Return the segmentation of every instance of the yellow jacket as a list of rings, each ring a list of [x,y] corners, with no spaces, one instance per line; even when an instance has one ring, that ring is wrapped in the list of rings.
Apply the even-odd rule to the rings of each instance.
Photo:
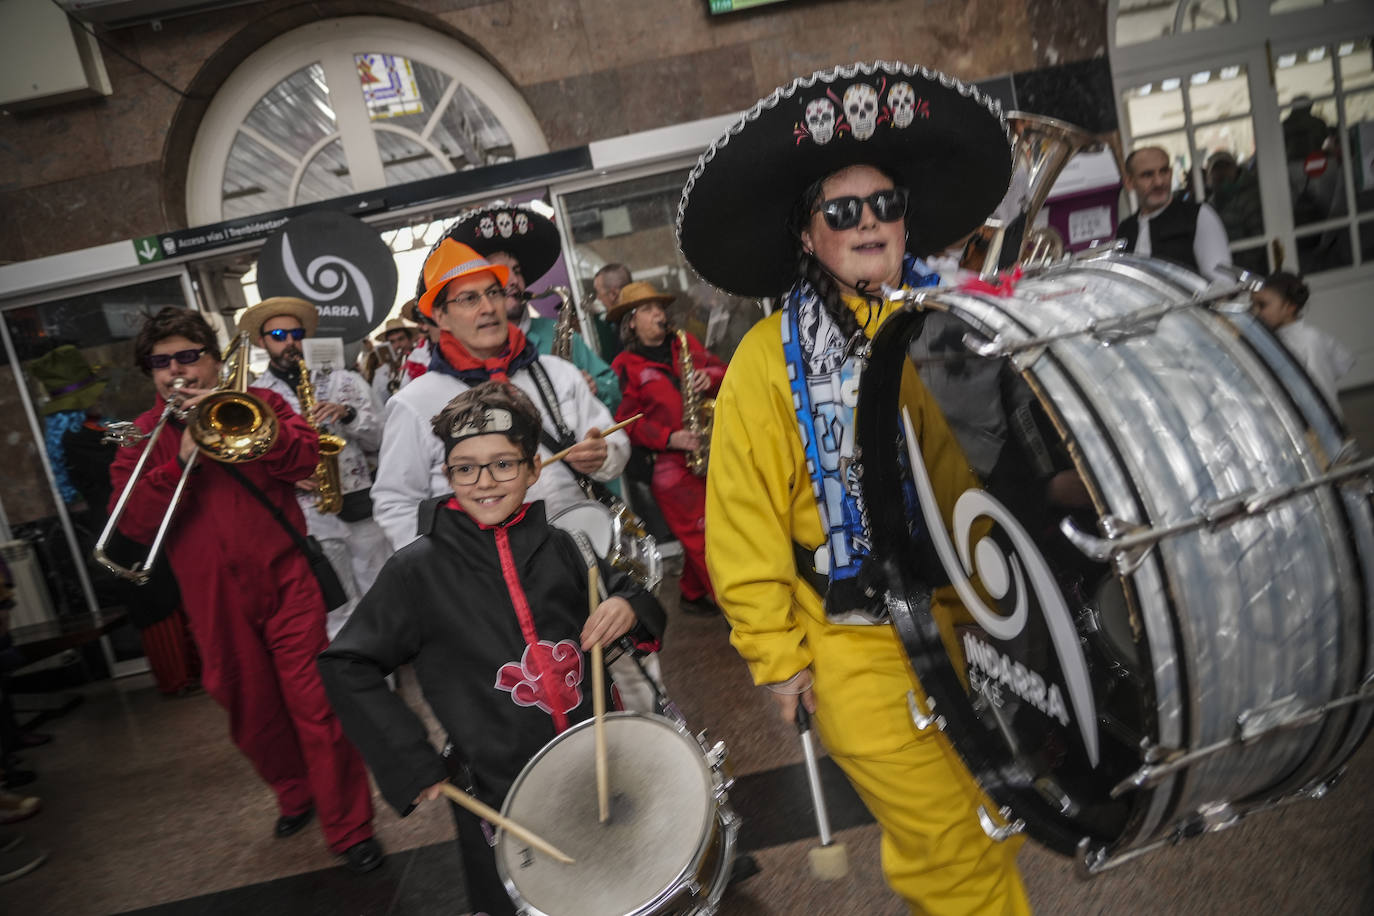
[[[893,639],[891,626],[830,625],[819,595],[796,574],[792,541],[812,551],[822,543],[823,533],[793,409],[781,340],[781,311],[752,327],[735,352],[716,401],[706,512],[707,562],[718,600],[732,626],[732,643],[749,665],[755,684],[782,682],[813,663],[813,644],[822,633],[845,630],[847,650],[865,655],[864,643],[872,641],[872,651],[887,651]],[[978,483],[935,403],[913,370],[903,373],[902,402],[909,409],[947,527],[957,495]],[[863,325],[870,308],[862,299],[846,300]],[[897,306],[885,304],[867,330],[870,335]],[[941,589],[936,598],[950,601],[953,590]]]

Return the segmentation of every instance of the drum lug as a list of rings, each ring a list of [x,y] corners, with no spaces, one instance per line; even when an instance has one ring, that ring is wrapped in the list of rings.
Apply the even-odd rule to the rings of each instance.
[[[922,710],[920,702],[913,691],[908,691],[907,702],[909,713],[917,730],[923,732],[929,729],[932,725],[938,730],[943,731],[946,726],[946,721],[943,715],[934,714],[935,700],[928,697],[927,702],[930,712]]]
[[[1025,831],[1025,821],[1019,818],[1012,820],[1012,811],[1006,807],[998,808],[998,814],[1007,823],[999,824],[985,806],[980,805],[977,814],[980,825],[987,836],[995,842],[1003,842]]]

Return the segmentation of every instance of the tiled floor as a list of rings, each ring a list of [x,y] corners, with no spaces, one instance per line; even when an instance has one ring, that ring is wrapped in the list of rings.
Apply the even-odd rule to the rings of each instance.
[[[80,916],[136,911],[160,914],[301,914],[381,916],[464,913],[465,902],[448,815],[441,805],[428,805],[402,821],[377,798],[377,831],[390,856],[383,869],[358,878],[341,870],[313,825],[287,841],[269,837],[276,812],[272,798],[227,740],[225,715],[205,696],[167,701],[138,679],[92,686],[85,705],[46,727],[58,740],[25,756],[41,777],[31,791],[44,797],[45,811],[18,827],[0,828],[0,839],[20,832],[53,854],[47,864],[29,876],[0,886],[0,914]],[[1374,914],[1374,753],[1373,744],[1355,756],[1346,779],[1327,799],[1261,815],[1232,830],[1185,843],[1088,882],[1077,879],[1072,862],[1028,843],[1019,860],[1036,912],[1084,914]],[[781,916],[793,914],[865,914],[895,916],[906,911],[881,883],[877,829],[837,773],[826,766],[833,820],[849,854],[850,873],[841,881],[821,882],[808,875],[807,853],[816,844],[795,732],[773,719],[767,699],[751,687],[722,621],[681,616],[674,606],[664,659],[665,679],[691,724],[727,741],[738,782],[731,796],[746,820],[740,842],[762,865],[762,873],[729,889],[722,916]]]

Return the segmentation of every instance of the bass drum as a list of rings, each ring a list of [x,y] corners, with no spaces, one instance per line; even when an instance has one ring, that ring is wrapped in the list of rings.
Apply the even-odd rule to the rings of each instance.
[[[661,717],[612,712],[605,717],[611,817],[605,824],[599,822],[595,767],[594,720],[583,721],[555,738],[526,765],[509,792],[501,813],[549,842],[576,861],[568,866],[532,851],[526,844],[501,830],[495,840],[496,866],[518,913],[529,916],[708,916],[716,912],[734,865],[739,820],[728,807],[723,743],[707,751],[682,726]]]
[[[1370,728],[1370,704],[1358,702],[1370,681],[1374,536],[1367,476],[1339,476],[1353,454],[1342,427],[1304,372],[1249,311],[1246,290],[1213,296],[1197,275],[1159,261],[1109,251],[1027,273],[1010,291],[976,283],[936,290],[888,318],[870,346],[857,406],[858,458],[876,556],[889,579],[892,615],[934,709],[912,698],[917,727],[941,726],[1000,811],[979,813],[986,831],[999,838],[1019,830],[1096,871],[1180,837],[1228,826],[1244,814],[1294,798],[1320,796]],[[981,482],[948,506],[937,506],[919,442],[941,433],[940,417],[925,416],[915,430],[901,401],[901,379],[915,366]],[[931,586],[950,585],[967,613],[947,621],[931,606]]]

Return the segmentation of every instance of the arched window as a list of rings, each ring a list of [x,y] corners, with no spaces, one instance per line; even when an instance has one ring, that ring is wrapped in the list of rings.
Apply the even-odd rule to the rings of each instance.
[[[517,90],[488,62],[461,42],[413,23],[373,17],[350,17],[313,23],[280,36],[244,60],[223,84],[208,108],[193,145],[187,177],[187,214],[190,225],[210,223],[380,188],[547,151],[547,143],[531,110]]]

